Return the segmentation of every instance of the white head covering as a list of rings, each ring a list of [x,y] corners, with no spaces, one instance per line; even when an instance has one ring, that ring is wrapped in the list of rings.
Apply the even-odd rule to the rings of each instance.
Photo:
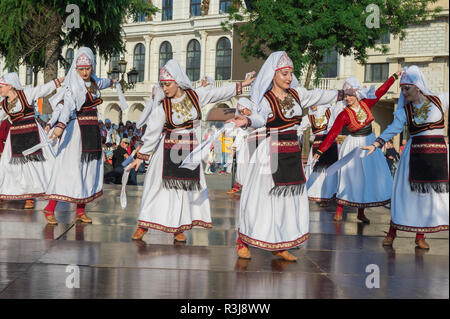
[[[152,88],[152,94],[149,98],[145,106],[143,111],[138,120],[136,123],[136,128],[139,129],[145,125],[154,107],[156,107],[164,97],[164,92],[159,85],[154,85]]]
[[[16,72],[11,72],[13,73],[8,73],[0,77],[0,85],[12,85],[13,88],[17,90],[23,90],[23,88],[21,84],[20,83],[19,78]]]
[[[293,68],[293,64],[291,59],[287,56],[286,52],[282,51],[278,51],[271,54],[267,59],[261,68],[252,86],[250,91],[251,101],[258,105],[258,112],[260,109],[260,105],[265,93],[272,88],[273,83],[273,79],[276,71],[285,68]],[[299,86],[299,82],[293,73],[292,76],[292,81],[290,85],[291,89]]]
[[[77,66],[85,66],[92,65],[92,72],[91,76],[96,82],[98,78],[95,74],[95,57],[91,49],[86,47],[81,47],[77,52],[70,68],[65,78],[65,87],[52,97],[49,100],[53,110],[61,100],[64,100],[64,105],[72,109],[79,111],[85,102],[87,91],[84,81],[79,75],[76,69]]]
[[[345,80],[345,81],[343,85],[343,90],[345,91],[351,89],[355,90],[356,96],[358,100],[369,99],[374,99],[376,98],[375,91],[375,86],[373,85],[368,89],[362,86],[360,82],[355,78],[354,77],[350,77]]]
[[[404,67],[402,70],[402,75],[400,81],[400,86],[405,85],[414,85],[420,90],[422,94],[427,95],[436,95],[430,89],[427,83],[423,73],[418,66],[414,65],[408,67]],[[403,107],[406,101],[401,90],[400,96],[398,102],[398,108]]]
[[[160,81],[174,81],[183,89],[194,89],[191,82],[177,61],[171,58],[165,65],[165,66],[161,68],[160,73]]]

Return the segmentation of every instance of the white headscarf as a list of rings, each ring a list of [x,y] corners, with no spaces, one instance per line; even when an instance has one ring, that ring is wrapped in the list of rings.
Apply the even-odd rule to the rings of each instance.
[[[250,90],[251,101],[258,105],[258,111],[260,111],[260,105],[265,93],[272,88],[273,80],[276,70],[285,67],[289,67],[292,62],[284,51],[278,51],[271,54],[267,59],[261,68]],[[299,82],[293,73],[292,76],[292,81],[290,85],[291,89],[299,86]]]
[[[368,89],[362,86],[360,82],[355,78],[354,77],[350,77],[345,80],[345,81],[343,85],[343,89],[344,91],[350,89],[351,89],[355,90],[356,96],[358,100],[369,99],[374,99],[376,98],[375,91],[375,86],[373,85]]]
[[[85,102],[87,91],[87,89],[83,79],[79,75],[76,69],[77,65],[77,60],[82,56],[88,58],[92,67],[92,71],[91,76],[94,80],[98,79],[95,74],[95,57],[91,49],[86,47],[81,47],[77,52],[74,58],[71,66],[65,78],[64,84],[65,84],[64,88],[48,100],[54,110],[56,106],[61,100],[64,100],[64,105],[70,109],[79,111]]]
[[[152,94],[149,98],[145,106],[143,111],[136,124],[136,128],[139,129],[141,128],[146,124],[147,120],[150,115],[152,111],[160,102],[164,97],[164,92],[159,85],[154,85],[152,88]]]
[[[163,68],[161,68],[160,75],[160,80],[165,81],[175,81],[179,85],[181,89],[193,89],[192,84],[188,77],[181,67],[177,60],[172,59],[167,62]]]
[[[23,90],[23,88],[21,84],[20,83],[19,78],[16,72],[12,72],[6,74],[1,77],[0,78],[0,86],[1,84],[6,85],[12,85],[13,88],[17,90]]]
[[[404,67],[402,70],[402,75],[400,81],[400,86],[405,85],[413,85],[417,87],[423,95],[436,95],[430,89],[427,83],[423,73],[417,65],[413,65],[408,67]],[[402,91],[400,91],[400,96],[398,102],[398,108],[404,107],[406,101],[405,100]]]

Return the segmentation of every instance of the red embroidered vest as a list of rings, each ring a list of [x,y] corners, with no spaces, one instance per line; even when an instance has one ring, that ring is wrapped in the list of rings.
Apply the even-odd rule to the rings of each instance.
[[[344,108],[348,115],[351,123],[346,126],[350,132],[354,132],[362,128],[371,123],[374,119],[373,114],[372,115],[370,108],[363,101],[359,101],[360,107],[366,112],[367,116],[366,120],[362,123],[360,123],[357,119],[355,111],[349,107],[348,106]]]

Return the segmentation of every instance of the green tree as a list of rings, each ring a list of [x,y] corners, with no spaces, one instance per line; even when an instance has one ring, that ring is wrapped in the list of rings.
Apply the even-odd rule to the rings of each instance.
[[[242,55],[247,61],[249,57],[265,58],[273,51],[285,51],[294,62],[296,76],[301,77],[306,70],[304,87],[309,88],[314,73],[318,79],[323,71],[318,67],[324,56],[334,50],[339,54],[345,56],[353,55],[358,62],[362,63],[366,62],[368,49],[374,49],[386,54],[388,46],[376,43],[381,36],[389,32],[392,36],[397,36],[403,39],[406,35],[405,30],[408,25],[420,23],[439,12],[440,8],[429,10],[429,5],[434,3],[438,0],[300,0],[285,0],[281,1],[269,0],[245,1],[246,9],[240,0],[233,0],[233,4],[230,8],[228,21],[222,25],[227,30],[233,29],[242,46]],[[309,136],[305,136],[305,140],[309,140]]]
[[[57,76],[58,62],[64,63],[64,59],[61,55],[62,46],[71,45],[76,47],[87,46],[97,52],[106,59],[115,54],[124,52],[123,32],[122,25],[127,14],[135,19],[140,11],[150,17],[159,10],[150,1],[142,0],[9,0],[0,0],[0,54],[4,56],[8,68],[17,69],[19,65],[24,64],[32,66],[35,71],[44,70],[44,82],[50,81]],[[67,20],[72,24],[76,22],[76,11],[67,9],[69,5],[76,5],[79,9],[79,26],[69,28],[65,25]],[[44,103],[44,113],[50,113],[49,103]]]

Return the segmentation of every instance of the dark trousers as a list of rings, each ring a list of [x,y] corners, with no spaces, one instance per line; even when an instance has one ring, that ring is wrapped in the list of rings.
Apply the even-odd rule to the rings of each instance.
[[[122,178],[124,171],[124,167],[120,165],[119,166],[115,168],[110,172],[104,175],[104,177],[106,181],[111,181],[116,184],[121,184]],[[137,185],[137,173],[135,169],[131,169],[130,172],[128,180],[127,185]]]

